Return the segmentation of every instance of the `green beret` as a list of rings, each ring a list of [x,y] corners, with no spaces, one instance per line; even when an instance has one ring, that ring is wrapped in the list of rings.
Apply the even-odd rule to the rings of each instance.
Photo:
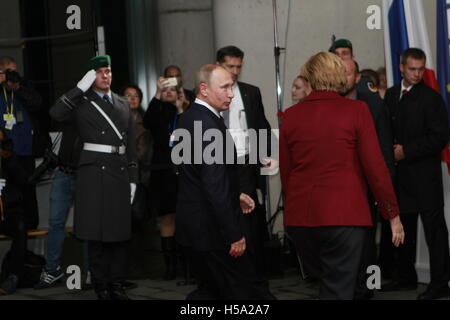
[[[340,40],[336,40],[330,48],[329,51],[334,53],[336,49],[341,48],[349,48],[353,50],[352,43],[347,39],[338,39]]]
[[[88,63],[87,67],[87,71],[92,70],[96,70],[102,67],[106,67],[111,66],[111,57],[108,55],[100,55],[102,56],[97,56],[92,58]]]

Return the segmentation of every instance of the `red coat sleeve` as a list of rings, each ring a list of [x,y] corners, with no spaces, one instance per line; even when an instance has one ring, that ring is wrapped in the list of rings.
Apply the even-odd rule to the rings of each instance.
[[[362,168],[369,184],[370,188],[373,193],[384,218],[390,220],[399,214],[399,208],[389,172],[381,152],[373,122],[368,106],[364,102],[358,109],[357,131],[358,143],[358,153]]]

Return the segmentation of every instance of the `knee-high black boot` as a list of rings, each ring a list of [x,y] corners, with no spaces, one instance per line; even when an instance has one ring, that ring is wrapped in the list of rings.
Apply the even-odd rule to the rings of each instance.
[[[163,252],[166,268],[165,274],[164,276],[164,280],[172,280],[176,278],[176,268],[177,262],[175,237],[171,236],[173,237],[161,237],[162,252]]]

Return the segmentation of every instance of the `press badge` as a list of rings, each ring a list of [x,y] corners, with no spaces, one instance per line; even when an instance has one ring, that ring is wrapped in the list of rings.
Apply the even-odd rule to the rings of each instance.
[[[4,116],[3,117],[5,122],[16,123],[16,120],[13,114],[4,114]]]
[[[170,136],[169,147],[173,147],[175,145],[176,139],[175,135],[173,134]]]

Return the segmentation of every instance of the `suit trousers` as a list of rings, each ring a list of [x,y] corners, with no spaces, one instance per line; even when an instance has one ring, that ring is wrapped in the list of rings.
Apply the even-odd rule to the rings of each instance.
[[[110,284],[122,281],[126,277],[128,256],[129,242],[115,242],[109,243],[97,241],[88,241],[88,251],[89,265],[93,280],[94,287],[97,292],[107,289]]]
[[[357,286],[355,292],[355,297],[361,297],[368,292],[367,284],[367,280],[369,276],[367,273],[367,268],[372,265],[376,265],[376,250],[377,252],[376,243],[377,219],[378,214],[377,207],[374,202],[372,194],[369,194],[369,207],[371,212],[371,216],[373,225],[372,227],[367,227],[366,238],[364,242],[364,247],[362,251],[362,257],[359,271],[358,275],[358,279]]]
[[[354,298],[354,293],[357,282],[357,278],[368,228],[364,227],[339,226],[309,227],[288,226],[286,230],[293,241],[305,267],[315,278],[320,279],[321,283],[319,298],[326,300],[350,300]]]
[[[401,282],[412,283],[417,283],[417,275],[415,267],[416,258],[417,236],[417,228],[418,216],[420,215],[422,221],[425,237],[429,252],[430,262],[430,275],[431,279],[429,287],[437,289],[448,285],[450,278],[450,266],[449,243],[448,233],[443,208],[439,209],[412,213],[401,213],[400,217],[404,227],[405,235],[405,243],[396,249],[398,258],[396,274],[396,279]]]
[[[231,257],[226,251],[198,251],[191,248],[185,248],[195,277],[199,284],[199,289],[188,295],[186,300],[272,300],[274,298],[266,287],[261,287],[259,281],[255,275],[253,265],[247,253],[238,258]]]
[[[238,166],[239,187],[239,191],[247,194],[255,201],[255,210],[249,214],[244,214],[241,218],[241,224],[244,235],[246,239],[247,251],[249,257],[252,262],[258,278],[262,281],[266,281],[266,267],[264,251],[264,242],[268,240],[268,232],[266,223],[265,212],[259,203],[256,189],[258,180],[258,165],[242,164]]]

